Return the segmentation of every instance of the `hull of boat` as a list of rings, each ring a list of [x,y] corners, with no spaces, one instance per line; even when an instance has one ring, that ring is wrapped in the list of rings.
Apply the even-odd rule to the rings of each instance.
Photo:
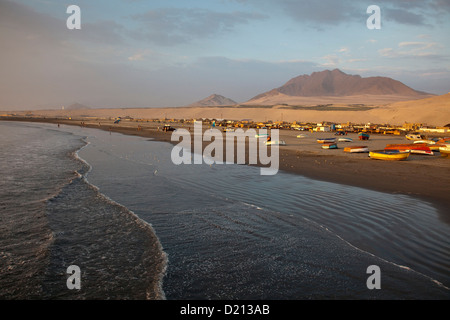
[[[334,138],[328,138],[324,139],[317,139],[317,142],[320,143],[335,143],[336,141],[336,139]]]
[[[388,144],[385,148],[385,150],[393,150],[408,151],[415,154],[419,154],[434,155],[433,151],[431,149],[428,145],[422,144]]]
[[[369,152],[369,150],[367,146],[356,146],[354,147],[348,147],[344,148],[344,152],[355,153],[365,153]]]
[[[364,133],[360,133],[358,134],[359,140],[369,140],[369,134]]]
[[[327,144],[323,144],[322,147],[324,149],[335,149],[339,148],[337,146],[337,144],[331,143],[325,143]]]
[[[379,151],[375,151],[369,152],[369,157],[373,159],[379,160],[396,161],[406,160],[409,156],[410,152],[405,151],[385,150],[381,150]]]
[[[450,147],[441,147],[440,146],[439,151],[441,155],[441,156],[446,157],[450,157]]]
[[[265,144],[268,145],[286,145],[285,141],[281,141],[283,140],[279,141],[265,141]]]
[[[412,140],[421,140],[422,138],[423,137],[419,134],[409,134],[405,136],[407,138],[405,139]]]
[[[450,138],[446,138],[442,139],[436,142],[438,144],[450,144]]]
[[[417,144],[425,144],[429,145],[432,144],[436,144],[436,141],[430,140],[417,140],[412,143]]]
[[[341,142],[351,142],[354,141],[350,138],[339,138],[338,141]]]

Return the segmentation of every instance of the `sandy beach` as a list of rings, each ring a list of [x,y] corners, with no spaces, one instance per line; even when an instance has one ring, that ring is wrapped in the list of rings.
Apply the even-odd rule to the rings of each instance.
[[[322,149],[316,139],[335,137],[333,132],[306,132],[294,130],[280,130],[280,139],[286,142],[286,146],[280,146],[279,153],[279,169],[283,171],[301,175],[314,179],[369,189],[381,192],[403,194],[419,198],[432,203],[438,210],[443,221],[450,223],[448,188],[450,184],[450,159],[442,157],[437,152],[434,156],[413,154],[405,161],[383,161],[370,159],[367,153],[347,153],[342,150],[348,146],[354,146],[365,145],[371,150],[383,149],[387,144],[408,143],[404,136],[386,135],[379,134],[373,135],[366,141],[359,141],[356,133],[350,133],[344,137],[351,138],[353,142],[338,142],[338,149]],[[85,120],[82,124],[87,127],[125,134],[146,137],[175,144],[179,142],[171,142],[172,132],[162,132],[163,123],[126,121],[116,124],[111,121]],[[10,118],[10,120],[54,123],[62,125],[81,125],[80,120],[66,120],[46,118]],[[189,125],[172,123],[172,127],[189,129]],[[305,138],[296,138],[300,134],[305,134]],[[210,128],[204,125],[203,129]],[[210,143],[204,143],[204,147]]]

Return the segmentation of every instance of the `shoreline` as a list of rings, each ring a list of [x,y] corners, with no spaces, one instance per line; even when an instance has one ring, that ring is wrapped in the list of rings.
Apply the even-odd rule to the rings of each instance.
[[[367,154],[350,154],[342,152],[344,145],[335,150],[321,150],[320,146],[315,142],[315,134],[324,137],[334,135],[333,133],[308,133],[313,136],[309,140],[295,139],[298,131],[280,130],[280,140],[285,140],[288,145],[279,147],[279,170],[288,173],[300,175],[308,178],[381,192],[395,194],[401,194],[418,198],[432,204],[437,210],[441,221],[450,224],[450,213],[448,209],[450,205],[450,198],[447,191],[450,186],[450,160],[437,155],[432,156],[422,155],[411,155],[407,161],[383,161],[370,159]],[[93,128],[130,135],[135,135],[173,144],[179,143],[171,141],[172,132],[164,132],[157,129],[158,124],[150,124],[129,122],[124,125],[90,120],[84,122],[84,127]],[[80,120],[65,120],[49,118],[21,118],[8,118],[0,120],[9,121],[52,123],[63,125],[81,126]],[[354,139],[353,145],[364,144],[371,144],[375,147],[379,147],[389,140],[399,140],[403,143],[408,143],[404,137],[382,137],[374,136],[374,141],[359,142]],[[160,128],[164,124],[159,124]]]

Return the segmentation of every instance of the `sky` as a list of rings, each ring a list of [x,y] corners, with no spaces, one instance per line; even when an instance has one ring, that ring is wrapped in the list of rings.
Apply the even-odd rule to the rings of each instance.
[[[450,0],[320,0],[98,0],[0,0],[0,110],[17,110],[59,108],[75,103],[81,103],[91,107],[111,108],[174,107],[190,104],[215,93],[242,103],[261,93],[281,86],[293,77],[325,70],[339,69],[348,74],[358,74],[364,77],[383,76],[401,81],[414,89],[436,94],[444,94],[450,91]],[[371,15],[366,9],[371,5],[377,5],[380,9],[381,29],[369,29],[366,22]],[[80,7],[80,29],[68,29],[67,22],[73,13],[66,10],[71,4]]]

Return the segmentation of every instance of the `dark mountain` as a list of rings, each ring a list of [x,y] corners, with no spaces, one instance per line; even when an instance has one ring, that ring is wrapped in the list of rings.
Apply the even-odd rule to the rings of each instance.
[[[426,95],[427,93],[417,91],[407,86],[401,82],[387,77],[370,77],[364,78],[358,75],[350,75],[343,72],[338,69],[331,70],[327,70],[320,72],[315,72],[310,75],[301,75],[290,80],[282,86],[257,96],[250,100],[272,96],[280,93],[289,96],[311,97],[322,96],[333,96],[340,97],[345,96],[368,95],[391,95],[414,96]]]

